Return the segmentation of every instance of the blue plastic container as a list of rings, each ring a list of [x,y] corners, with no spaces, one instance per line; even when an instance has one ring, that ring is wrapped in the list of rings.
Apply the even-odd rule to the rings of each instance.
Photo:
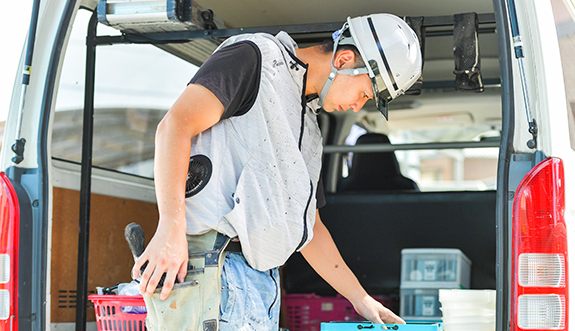
[[[353,331],[362,330],[371,331],[380,330],[384,329],[383,325],[389,330],[406,331],[443,331],[442,323],[420,323],[400,324],[375,324],[368,322],[330,322],[328,323],[321,323],[321,331]]]

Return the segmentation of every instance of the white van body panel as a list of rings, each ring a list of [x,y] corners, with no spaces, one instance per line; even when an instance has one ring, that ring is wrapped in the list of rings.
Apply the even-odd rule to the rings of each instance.
[[[40,111],[42,107],[44,91],[47,81],[47,75],[55,40],[66,3],[67,1],[51,0],[49,1],[41,1],[34,53],[32,64],[32,72],[26,94],[22,119],[21,138],[25,138],[27,142],[24,151],[24,159],[18,166],[24,168],[38,168],[38,124],[40,120]],[[22,66],[20,66],[16,79],[5,132],[4,146],[11,146],[14,142],[17,129],[16,125],[19,112],[20,95],[22,86],[21,81],[21,74]],[[3,170],[12,165],[13,152],[8,148],[2,148],[1,165]],[[56,99],[56,94],[52,99],[52,107]],[[56,86],[60,78],[56,76]],[[69,35],[70,27],[65,38],[67,39]],[[64,57],[60,57],[60,66]]]
[[[39,168],[39,125],[44,99],[44,91],[46,87],[49,67],[55,41],[67,1],[55,0],[49,1],[41,1],[37,31],[34,51],[35,55],[32,62],[32,72],[25,96],[20,137],[26,139],[23,161],[17,167],[32,169]],[[18,71],[13,91],[13,95],[7,119],[4,135],[4,146],[9,147],[15,142],[20,103],[20,96],[22,89],[20,70]],[[0,159],[2,170],[14,165],[11,160],[14,154],[10,148],[2,148]],[[50,314],[51,292],[50,287],[46,287],[46,325],[50,325]],[[49,184],[48,211],[48,219],[52,220],[52,187],[50,183],[50,178],[46,178]],[[48,222],[47,245],[51,248],[52,228],[52,222]],[[50,264],[51,254],[47,254],[47,282],[50,283]],[[50,109],[53,109],[57,95],[57,89],[55,89]],[[24,59],[26,55],[24,50],[18,69],[23,68]],[[68,26],[64,48],[67,43],[71,26]],[[48,135],[47,152],[50,156],[50,135]],[[54,82],[56,87],[59,80],[60,70]],[[59,66],[63,63],[63,57],[60,57]],[[74,9],[74,15],[78,11]],[[76,9],[80,6],[78,2]]]

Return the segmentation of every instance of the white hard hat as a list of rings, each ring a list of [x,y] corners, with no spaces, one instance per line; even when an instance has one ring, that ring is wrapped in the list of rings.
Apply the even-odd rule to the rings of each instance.
[[[335,55],[338,45],[355,45],[367,67],[363,68],[337,70],[333,65],[333,56],[332,60],[332,70],[328,79],[322,90],[320,97],[320,104],[325,96],[337,74],[355,75],[367,73],[372,81],[376,106],[387,120],[387,104],[410,88],[421,75],[422,62],[418,39],[415,33],[405,21],[392,14],[373,14],[354,18],[348,18],[342,29],[333,34]],[[349,37],[344,33],[349,29]]]

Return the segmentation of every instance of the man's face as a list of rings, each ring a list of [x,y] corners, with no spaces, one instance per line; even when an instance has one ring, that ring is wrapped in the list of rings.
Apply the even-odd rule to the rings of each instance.
[[[354,112],[358,112],[364,105],[367,100],[373,98],[373,90],[371,80],[367,74],[363,74],[354,76],[341,74],[337,75],[324,100],[323,105],[323,109],[328,112],[339,111],[346,111],[350,109]]]
[[[354,112],[358,112],[364,105],[367,100],[373,98],[373,89],[371,80],[367,74],[364,74],[352,76],[343,74],[338,74],[335,78],[323,102],[323,109],[328,112],[339,111],[346,111],[350,109]],[[354,68],[356,60],[354,52],[350,50],[337,51],[332,64],[339,70]]]

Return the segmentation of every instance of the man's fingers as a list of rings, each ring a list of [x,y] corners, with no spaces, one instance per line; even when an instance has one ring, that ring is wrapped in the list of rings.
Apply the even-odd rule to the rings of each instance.
[[[177,274],[178,280],[181,283],[185,281],[185,278],[187,274],[188,264],[189,263],[183,263],[180,268]]]
[[[157,268],[156,268],[150,278],[148,282],[145,290],[144,295],[148,297],[151,297],[156,289],[164,273],[164,270]]]
[[[181,283],[185,281],[185,277],[187,273],[188,264],[186,262],[181,265],[179,269],[173,268],[168,269],[160,296],[160,300],[166,300],[173,288],[175,284],[176,278]]]
[[[132,278],[133,279],[137,279],[140,273],[140,270],[143,265],[146,261],[146,259],[142,256],[136,260],[131,272]]]
[[[139,275],[139,268],[137,268],[137,264],[136,266],[135,264],[131,271],[131,275],[132,279],[137,279]]]
[[[381,320],[379,316],[376,317],[376,321],[373,323],[381,324],[385,324],[383,323],[390,324],[405,324],[405,321],[396,315],[388,309],[386,309],[387,314],[385,316],[381,316]],[[382,326],[383,329],[388,329],[384,326]]]
[[[163,300],[167,299],[174,285],[177,274],[175,270],[176,269],[169,269],[167,273],[165,278],[160,296],[160,299]]]
[[[406,324],[404,320],[399,317],[389,310],[388,311],[387,309],[388,313],[384,320],[385,320],[386,323],[393,324]]]
[[[384,324],[383,320],[378,316],[375,316],[375,320],[373,321],[372,322],[376,324]],[[384,326],[382,326],[383,329],[388,329]]]
[[[144,295],[144,294],[147,290],[148,284],[153,274],[154,274],[155,266],[148,264],[143,272],[142,271],[140,282],[140,294]]]

